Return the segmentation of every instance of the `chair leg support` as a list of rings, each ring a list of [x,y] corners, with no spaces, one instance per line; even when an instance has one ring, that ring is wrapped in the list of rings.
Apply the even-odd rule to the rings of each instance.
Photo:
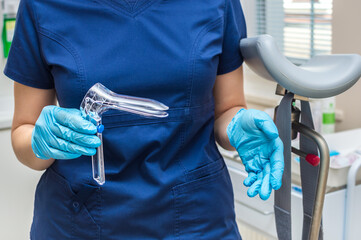
[[[313,210],[311,226],[309,236],[309,240],[319,240],[319,231],[321,223],[323,206],[326,190],[328,174],[330,161],[329,149],[327,144],[324,138],[320,134],[306,126],[298,122],[293,122],[292,127],[293,129],[314,141],[317,145],[320,153],[320,168],[318,178],[316,191],[315,204]]]

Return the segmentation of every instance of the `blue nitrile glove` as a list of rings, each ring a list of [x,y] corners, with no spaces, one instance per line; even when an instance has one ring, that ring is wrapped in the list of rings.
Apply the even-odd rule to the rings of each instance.
[[[56,159],[71,159],[79,157],[82,155],[86,155],[90,156],[96,154],[96,149],[101,143],[100,139],[96,136],[97,129],[95,125],[81,116],[80,110],[63,108],[55,106],[45,106],[43,109],[33,129],[31,142],[33,151],[38,158],[45,159],[53,158]]]
[[[264,112],[252,109],[248,110],[242,108],[235,116],[227,128],[227,132],[231,145],[236,148],[248,173],[248,177],[244,181],[244,185],[249,187],[247,193],[249,197],[253,197],[259,194],[260,198],[264,200],[268,199],[271,193],[272,189],[278,190],[281,186],[284,167],[283,148],[283,144],[278,135],[278,131],[272,119]]]

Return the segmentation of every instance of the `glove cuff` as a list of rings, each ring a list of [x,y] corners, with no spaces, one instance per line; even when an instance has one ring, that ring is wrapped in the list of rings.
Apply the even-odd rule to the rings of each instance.
[[[31,142],[31,144],[32,150],[36,157],[40,159],[46,160],[51,159],[46,157],[45,156],[41,156],[41,155],[37,153],[37,149],[38,149],[35,145],[34,135],[35,129],[36,126],[35,126],[32,131]]]
[[[227,127],[226,131],[231,145],[235,148],[237,149],[237,146],[234,138],[235,124],[236,124],[238,120],[243,114],[242,112],[247,110],[244,108],[243,108],[239,110],[232,119],[228,126]]]

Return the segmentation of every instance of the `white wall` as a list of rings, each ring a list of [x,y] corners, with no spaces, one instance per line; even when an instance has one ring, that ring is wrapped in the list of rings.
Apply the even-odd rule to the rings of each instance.
[[[5,63],[3,56],[1,45],[0,55],[0,102],[2,103],[0,109],[0,152],[2,153],[1,164],[2,190],[0,194],[0,240],[24,240],[29,239],[30,226],[32,221],[34,197],[35,188],[41,173],[32,170],[22,165],[16,158],[12,149],[10,135],[10,128],[12,119],[14,103],[13,100],[13,82],[2,74]],[[0,13],[0,26],[1,30],[3,21],[1,11]]]
[[[33,211],[34,194],[37,183],[41,173],[40,172],[36,172],[24,166],[17,160],[12,151],[10,140],[10,129],[0,130],[0,152],[2,153],[1,164],[2,190],[0,196],[0,239],[5,240],[21,240],[29,239],[29,234]]]
[[[356,53],[361,54],[361,0],[334,0],[333,23],[333,53]],[[336,107],[343,110],[344,117],[343,121],[337,124],[336,127],[337,131],[361,127],[361,80],[355,86],[346,92],[336,97]]]

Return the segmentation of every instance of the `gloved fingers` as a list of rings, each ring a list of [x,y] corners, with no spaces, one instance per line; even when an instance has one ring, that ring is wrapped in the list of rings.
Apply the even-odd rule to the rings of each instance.
[[[82,117],[81,114],[80,110],[76,109],[70,109],[58,107],[54,107],[53,111],[55,120],[60,124],[69,128],[75,131],[86,134],[96,134],[97,130],[96,126],[94,124],[87,120]]]
[[[243,184],[247,187],[250,187],[257,179],[257,174],[253,172],[249,172],[248,175],[248,177],[244,180]]]
[[[255,124],[259,130],[263,132],[269,140],[270,139],[274,139],[278,137],[279,136],[277,127],[276,126],[270,116],[264,112],[260,111],[258,111],[254,118]]]
[[[244,163],[246,171],[249,172],[253,172],[257,173],[262,171],[264,167],[263,166],[265,163],[266,162],[264,158],[262,155],[261,149],[257,149],[255,150],[259,150],[251,156],[248,156],[247,160],[243,160],[243,157],[242,159],[243,163]],[[268,163],[268,160],[267,161]]]
[[[263,173],[261,172],[257,174],[257,180],[251,185],[247,191],[247,195],[250,197],[254,197],[259,193],[261,186],[262,183]]]
[[[51,131],[55,134],[54,135],[65,140],[70,141],[76,144],[84,147],[95,148],[100,146],[101,144],[101,140],[96,135],[92,135],[80,133],[72,130],[73,129],[68,128],[57,123],[55,123],[50,126]]]
[[[90,148],[81,146],[65,140],[57,137],[56,136],[52,136],[54,137],[48,139],[48,145],[53,148],[66,152],[72,153],[74,154],[78,154],[90,156],[94,155],[96,153],[96,149],[94,148]]]
[[[69,159],[73,159],[78,158],[82,155],[80,154],[67,152],[57,149],[50,147],[49,148],[49,158],[60,159],[64,160]]]
[[[51,158],[58,159],[72,159],[77,158],[81,156],[81,154],[77,154],[66,152],[53,148],[49,146],[43,141],[32,141],[32,148],[34,153],[38,158],[46,160]],[[43,151],[38,151],[40,149]]]
[[[279,137],[274,141],[274,145],[273,152],[270,158],[271,171],[270,178],[270,182],[273,189],[277,190],[281,187],[282,183],[282,178],[284,170],[284,164],[283,145],[282,141]]]
[[[263,175],[262,184],[260,190],[259,195],[262,200],[266,200],[269,198],[272,191],[272,189],[270,185],[270,166],[271,165],[267,164],[264,166]]]

